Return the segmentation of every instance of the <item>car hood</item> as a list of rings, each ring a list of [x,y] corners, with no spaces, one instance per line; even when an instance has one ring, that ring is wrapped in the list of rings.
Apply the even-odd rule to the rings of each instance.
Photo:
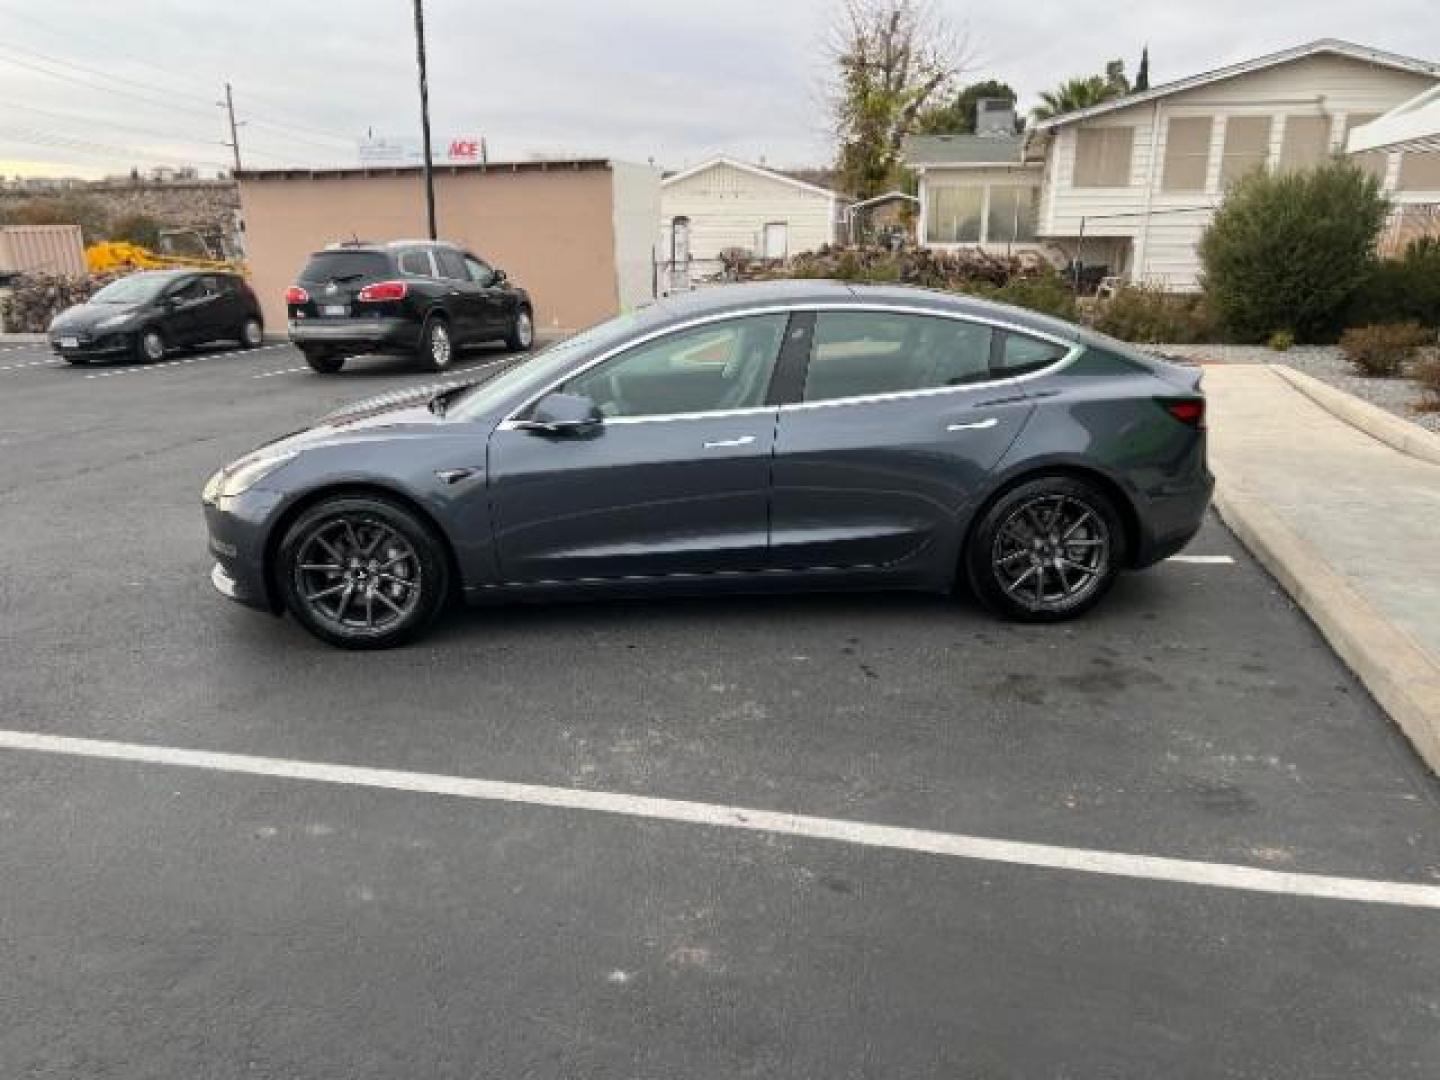
[[[90,304],[86,303],[67,308],[53,319],[50,328],[54,331],[75,331],[90,330],[103,321],[120,316],[132,316],[140,314],[148,305],[142,304]]]

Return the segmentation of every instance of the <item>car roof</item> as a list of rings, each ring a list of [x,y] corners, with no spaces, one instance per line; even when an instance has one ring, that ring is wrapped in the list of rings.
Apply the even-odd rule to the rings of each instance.
[[[685,293],[673,294],[645,309],[646,321],[655,324],[683,321],[734,310],[769,305],[792,306],[849,304],[896,305],[1004,323],[1074,340],[1083,336],[1085,331],[1074,324],[1026,309],[962,294],[910,286],[858,284],[826,279],[788,279],[784,280],[707,286]]]
[[[341,252],[388,254],[398,250],[419,247],[432,248],[447,248],[459,251],[464,250],[461,246],[448,241],[416,238],[418,239],[400,239],[378,242],[340,241],[313,252],[311,256]]]

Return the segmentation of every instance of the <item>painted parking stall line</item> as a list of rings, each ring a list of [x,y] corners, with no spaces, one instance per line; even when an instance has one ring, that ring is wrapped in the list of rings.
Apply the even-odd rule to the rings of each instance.
[[[40,367],[57,367],[66,366],[66,361],[56,359],[52,357],[0,365],[0,372],[18,371]]]
[[[573,788],[70,737],[0,729],[0,749],[147,764],[576,811],[787,836],[935,856],[1023,866],[1042,869],[1314,899],[1440,910],[1440,886],[1270,870],[1246,866],[1024,842],[690,801]]]
[[[83,377],[88,380],[157,373],[178,367],[187,366],[204,360],[250,357],[278,349],[289,348],[288,343],[279,343],[248,349],[235,349],[195,355],[156,363],[140,364],[89,373]]]
[[[1174,555],[1164,561],[1175,563],[1197,565],[1235,565],[1234,557],[1223,555]]]

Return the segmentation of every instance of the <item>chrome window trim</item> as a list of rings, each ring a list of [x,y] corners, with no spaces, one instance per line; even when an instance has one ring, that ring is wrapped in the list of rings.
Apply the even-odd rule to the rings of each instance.
[[[795,410],[872,403],[966,392],[1006,386],[1057,373],[1074,362],[1085,349],[1082,343],[1001,319],[906,304],[865,301],[843,302],[791,302],[714,313],[660,328],[608,350],[558,378],[527,397],[523,404],[507,413],[495,430],[517,430],[516,418],[561,385],[620,354],[667,335],[718,322],[767,314],[807,312],[882,312],[946,318],[1024,335],[1065,347],[1068,351],[1053,364],[1036,371],[965,384],[807,402],[803,401],[760,407],[605,419],[605,425],[646,423],[756,415]]]

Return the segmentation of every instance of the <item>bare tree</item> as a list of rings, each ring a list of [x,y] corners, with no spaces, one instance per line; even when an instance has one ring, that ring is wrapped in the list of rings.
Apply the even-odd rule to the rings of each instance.
[[[897,180],[904,139],[914,130],[919,115],[929,102],[949,89],[969,59],[967,44],[937,11],[932,0],[845,0],[826,44],[834,67],[829,104],[838,145],[837,168],[841,187],[862,198],[881,193]]]

